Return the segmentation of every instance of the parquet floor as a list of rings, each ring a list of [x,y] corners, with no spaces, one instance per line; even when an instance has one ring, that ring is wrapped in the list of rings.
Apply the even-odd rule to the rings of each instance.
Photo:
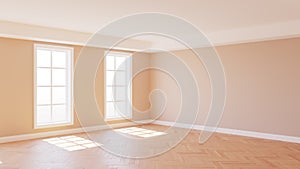
[[[239,168],[252,169],[278,168],[283,169],[300,169],[300,144],[282,142],[231,135],[215,133],[205,144],[198,144],[199,131],[192,131],[178,146],[163,154],[155,157],[144,159],[136,159],[122,158],[111,154],[98,147],[91,148],[74,151],[68,151],[47,142],[42,139],[24,141],[12,143],[0,144],[0,169],[197,169],[235,169]],[[141,128],[148,128],[156,130],[163,130],[164,126],[149,125],[145,125]],[[76,134],[76,137],[88,138],[85,134]],[[97,134],[105,134],[111,131],[102,131]]]

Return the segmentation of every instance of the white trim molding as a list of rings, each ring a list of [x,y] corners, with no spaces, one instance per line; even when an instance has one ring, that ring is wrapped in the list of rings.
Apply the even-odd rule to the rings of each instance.
[[[166,126],[174,126],[175,123],[173,122],[157,120],[156,121],[148,120],[140,120],[140,121],[120,123],[108,125],[101,125],[82,128],[78,128],[63,130],[36,133],[28,134],[16,135],[12,136],[0,137],[0,143],[5,143],[19,141],[35,139],[50,137],[62,135],[75,134],[79,133],[96,131],[105,130],[110,128],[114,128],[134,126],[144,124],[149,124],[149,123]],[[232,129],[222,128],[217,128],[215,132],[220,133],[236,135],[257,138],[280,141],[295,143],[299,143],[300,145],[300,137],[297,137],[281,135],[265,133],[249,131]],[[190,124],[178,123],[176,123],[175,127],[184,128],[189,128]],[[204,130],[204,126],[200,125],[193,125],[192,129],[197,130]],[[205,129],[210,131],[213,129],[209,128],[205,128]]]
[[[36,41],[56,43],[74,45],[87,46],[105,48],[111,48],[110,42],[118,41],[119,38],[111,36],[102,35],[90,33],[80,32],[47,27],[18,23],[6,21],[0,21],[0,37],[29,40]],[[113,47],[115,48],[113,49],[138,51],[143,50],[151,47],[152,43],[147,41],[140,40],[134,39],[127,39]],[[90,37],[93,37],[92,41],[91,41]]]
[[[270,24],[260,25],[250,27],[246,27],[227,30],[209,33],[207,35],[209,39],[214,45],[215,46],[223,46],[225,45],[236,44],[254,42],[258,42],[271,40],[284,39],[300,37],[300,20],[293,20],[295,21],[282,22]]]
[[[283,135],[273,134],[258,132],[241,130],[224,128],[216,128],[215,132],[219,133],[236,135],[249,137],[265,139],[272,140],[288,142],[296,143],[300,143],[300,137],[289,136]],[[166,121],[157,120],[152,123],[154,124],[168,126],[172,126],[180,128],[188,128],[192,125],[188,124],[180,123],[177,123]],[[202,125],[195,125],[197,124],[193,125],[192,129],[196,130],[200,130],[213,131],[213,128],[209,127],[205,127]]]
[[[118,37],[82,32],[46,27],[34,25],[24,24],[6,21],[0,21],[0,37],[38,41],[75,45],[88,46],[104,48],[111,48],[110,42],[119,41]],[[271,40],[293,38],[300,37],[300,19],[291,21],[260,25],[230,29],[212,32],[203,32],[211,43],[212,46],[220,46],[244,43],[266,41]],[[160,51],[156,49],[175,50],[180,50],[187,49],[185,46],[178,42],[168,38],[151,38],[130,38],[123,41],[113,48],[116,49],[134,51],[142,51],[146,53],[156,53]],[[192,48],[199,48],[204,47],[196,41],[192,42]],[[92,36],[94,37],[93,41],[89,41]],[[188,35],[186,36],[191,36],[193,39],[193,35]]]
[[[17,135],[11,136],[0,137],[0,144],[2,143],[6,143],[20,141],[35,139],[50,137],[62,135],[75,134],[86,132],[88,132],[104,130],[112,128],[126,127],[140,125],[140,123],[144,123],[148,121],[146,120],[140,120],[142,121],[130,122],[119,123],[107,125],[101,125],[86,127],[82,128],[78,128],[62,130],[53,131],[45,132],[34,133]]]

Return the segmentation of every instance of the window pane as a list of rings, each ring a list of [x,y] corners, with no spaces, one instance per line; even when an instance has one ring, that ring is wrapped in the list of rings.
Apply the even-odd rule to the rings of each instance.
[[[106,65],[106,70],[114,70],[115,69],[114,64],[115,64],[114,61],[114,56],[107,55],[105,59],[106,60],[106,64],[105,67]]]
[[[126,82],[126,73],[124,72],[116,72],[116,74],[115,81],[116,85],[127,85]]]
[[[36,55],[37,55],[36,60],[37,67],[50,67],[51,65],[51,52],[47,50],[37,50]]]
[[[126,87],[116,87],[116,100],[120,101],[121,100],[125,100],[126,98]]]
[[[113,88],[111,87],[106,87],[106,100],[108,101],[112,101],[113,100],[113,96],[114,92],[113,94]]]
[[[61,124],[69,122],[73,114],[71,104],[72,99],[72,95],[71,90],[72,90],[71,77],[72,65],[70,64],[73,59],[72,48],[57,47],[49,45],[40,45],[36,44],[35,46],[36,52],[35,59],[36,61],[35,66],[36,78],[35,85],[36,97],[35,95],[36,105],[35,110],[36,112],[35,123],[37,126],[47,124]]]
[[[52,85],[66,85],[67,80],[66,77],[66,70],[64,69],[52,69]]]
[[[127,100],[128,90],[130,90],[126,87],[129,83],[130,77],[129,77],[131,69],[130,64],[129,66],[131,60],[126,60],[130,58],[130,54],[124,53],[118,53],[110,52],[110,56],[106,56],[106,69],[105,73],[106,79],[105,77],[106,83],[106,98],[105,96],[106,104],[106,116],[104,116],[108,119],[113,119],[125,117],[129,117],[130,113],[127,103],[126,98]],[[119,111],[116,110],[121,110]]]
[[[37,68],[36,75],[37,84],[38,86],[43,85],[51,85],[51,69],[45,68]]]
[[[52,67],[60,67],[65,68],[66,66],[67,57],[67,53],[66,52],[62,52],[54,51],[52,53]]]
[[[36,92],[37,96],[37,102],[38,106],[40,104],[50,104],[51,102],[50,97],[51,99],[50,87],[37,87],[37,92],[36,90],[37,94]]]
[[[126,105],[125,103],[127,102],[115,102],[115,107],[117,115],[118,116],[124,117],[128,116],[126,115],[128,111],[127,112]]]
[[[53,87],[52,90],[52,103],[55,104],[62,104],[66,103],[66,88],[64,87]]]
[[[106,105],[106,118],[111,118],[115,117],[115,113],[116,115],[114,107],[114,102],[107,102]]]
[[[55,122],[62,121],[66,121],[67,119],[66,105],[53,105],[52,115],[53,117],[53,121],[57,121]]]
[[[51,121],[51,107],[49,106],[37,106],[37,123],[41,124],[46,123],[52,122]]]
[[[125,62],[126,64],[125,60],[126,62],[126,57],[116,57],[116,70],[125,70],[126,67]]]
[[[115,71],[106,71],[106,85],[110,85],[110,86],[115,84],[113,83],[114,81],[115,76],[114,78]]]

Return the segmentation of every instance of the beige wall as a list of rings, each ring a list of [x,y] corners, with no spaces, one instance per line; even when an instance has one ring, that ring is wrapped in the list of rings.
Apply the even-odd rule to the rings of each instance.
[[[263,132],[279,134],[295,136],[300,136],[300,129],[299,125],[300,113],[300,62],[300,37],[293,39],[288,39],[246,44],[225,46],[217,48],[224,66],[227,80],[227,100],[224,115],[220,126],[224,127],[247,130]]]
[[[150,78],[150,71],[146,70],[144,70],[144,68],[148,68],[150,65],[150,54],[141,53],[137,52],[138,53],[134,53],[132,63],[134,65],[132,68],[132,72],[133,80],[132,89],[134,89],[132,93],[132,99],[134,108],[133,112],[133,119],[136,120],[140,120],[149,119],[150,117],[150,112],[148,111],[150,107],[149,96],[151,79]]]
[[[300,47],[300,38],[289,39],[231,45],[216,47],[224,67],[227,84],[227,98],[224,112],[219,126],[226,128],[245,130],[295,136],[300,136],[300,129],[299,125],[300,113],[300,108],[299,104],[300,98]],[[173,52],[173,53],[183,60],[191,69],[194,73],[199,86],[200,98],[200,109],[197,124],[203,125],[206,119],[210,104],[211,96],[211,90],[208,76],[203,66],[192,52],[187,50]],[[168,104],[160,120],[173,121],[176,119],[180,94],[179,89],[174,80],[164,73],[157,71],[151,71],[151,90],[157,88],[166,91],[168,98]],[[162,58],[165,53],[159,53],[151,55],[151,66],[155,66],[159,62],[164,62]],[[165,61],[165,64],[172,64]],[[153,115],[158,112],[152,112]]]
[[[75,113],[74,125],[70,126],[44,129],[33,129],[33,86],[33,44],[38,42],[5,38],[0,38],[0,56],[1,60],[0,65],[0,75],[1,79],[0,96],[0,136],[7,136],[40,132],[74,128],[81,127]],[[133,104],[143,109],[149,105],[148,101],[143,99],[149,89],[148,84],[150,84],[149,76],[143,77],[139,76],[133,80]],[[103,113],[103,101],[104,97],[103,92],[103,64],[99,66],[96,78],[95,85],[96,96],[99,107]],[[149,64],[149,59],[147,54],[139,54],[133,57],[133,68],[138,66],[140,62],[144,64]],[[70,46],[74,48],[74,52],[75,64],[76,62],[76,58],[80,55],[81,46]],[[149,115],[145,114],[141,115],[135,114],[136,119],[147,119]],[[101,55],[105,51],[102,49],[94,49]],[[91,117],[90,125],[98,124]],[[58,46],[62,44],[54,44]]]

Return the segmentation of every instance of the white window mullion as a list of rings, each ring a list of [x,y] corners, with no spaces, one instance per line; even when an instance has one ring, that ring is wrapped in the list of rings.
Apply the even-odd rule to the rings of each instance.
[[[131,97],[127,97],[131,90],[126,86],[130,83],[131,67],[131,54],[127,53],[115,52],[109,52],[105,58],[105,95],[105,119],[108,120],[121,119],[125,118],[127,119],[131,118],[131,110],[128,105],[129,103],[128,99],[132,100]],[[107,92],[111,87],[112,91],[108,93]],[[107,95],[112,93],[112,97]]]
[[[73,91],[72,93],[73,87],[72,82],[73,75],[72,71],[73,61],[73,48],[57,46],[34,44],[35,56],[35,80],[34,84],[35,88],[35,98],[34,127],[37,128],[53,127],[57,126],[72,125],[73,123]],[[47,74],[38,72],[43,69],[49,69],[50,73]],[[59,91],[64,89],[64,94]],[[45,114],[45,112],[49,112],[50,114]],[[64,71],[64,75],[60,74]],[[45,79],[49,79],[45,83]],[[50,91],[49,95],[46,93]],[[39,77],[36,76],[40,73]],[[41,84],[37,84],[38,81]],[[51,76],[47,77],[44,76]]]

